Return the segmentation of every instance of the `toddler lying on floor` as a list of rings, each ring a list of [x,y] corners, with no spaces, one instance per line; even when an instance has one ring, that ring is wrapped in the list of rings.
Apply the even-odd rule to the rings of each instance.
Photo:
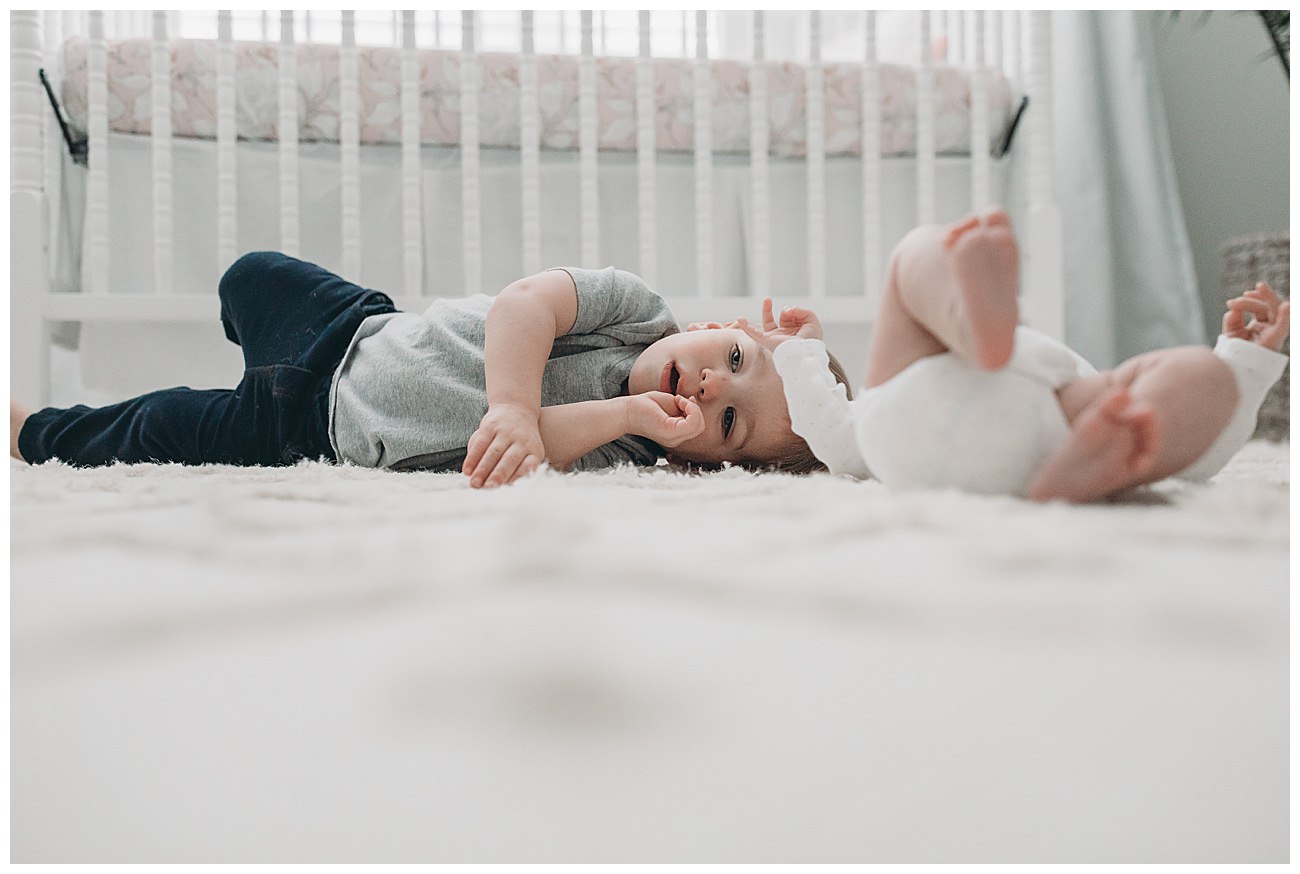
[[[461,471],[475,487],[506,484],[545,463],[555,468],[591,470],[626,463],[653,465],[663,456],[704,467],[730,463],[800,472],[821,468],[809,448],[791,430],[771,352],[782,338],[725,326],[682,333],[664,301],[637,276],[617,269],[556,268],[519,280],[496,294],[436,300],[422,313],[400,313],[386,294],[356,285],[316,265],[280,253],[255,251],[236,260],[220,281],[221,320],[227,337],[242,348],[245,370],[235,389],[164,389],[94,410],[83,405],[30,411],[11,399],[11,457],[37,464],[54,458],[76,466],[147,462],[280,466],[314,458],[400,470]]]
[[[832,472],[877,479],[892,487],[952,487],[977,493],[1018,495],[1040,500],[1088,501],[1171,476],[1205,480],[1221,469],[1251,435],[1263,397],[1284,370],[1288,358],[1279,352],[1289,333],[1289,306],[1264,282],[1229,302],[1217,348],[1179,347],[1142,354],[1102,373],[1064,345],[1018,324],[1018,248],[1006,213],[996,209],[946,226],[922,226],[909,233],[892,252],[862,395],[855,400],[829,379],[820,325],[811,310],[788,308],[773,320],[770,300],[764,303],[764,327],[791,336],[773,354],[782,379],[793,427]]]

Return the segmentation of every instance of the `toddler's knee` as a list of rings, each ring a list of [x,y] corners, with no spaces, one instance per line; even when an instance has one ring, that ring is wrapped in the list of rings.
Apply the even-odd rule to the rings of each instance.
[[[268,277],[271,270],[276,266],[283,263],[289,257],[281,253],[272,251],[254,251],[242,255],[225,271],[219,283],[218,293],[223,301],[234,297],[258,285]]]

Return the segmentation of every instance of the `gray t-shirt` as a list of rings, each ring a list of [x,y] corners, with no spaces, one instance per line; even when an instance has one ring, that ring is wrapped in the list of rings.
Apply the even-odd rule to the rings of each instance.
[[[459,470],[469,441],[487,410],[484,356],[485,322],[493,297],[478,296],[437,300],[422,314],[400,312],[369,317],[360,326],[332,379],[329,406],[331,443],[339,459],[364,466],[403,469]],[[577,290],[577,317],[571,332],[555,340],[543,375],[541,396],[543,407],[625,395],[626,381],[636,357],[650,344],[679,330],[665,302],[636,275],[610,267],[599,270],[563,268],[573,279]],[[664,451],[655,443],[639,436],[626,435],[587,454],[574,464],[574,469],[591,470],[628,462],[652,466]]]

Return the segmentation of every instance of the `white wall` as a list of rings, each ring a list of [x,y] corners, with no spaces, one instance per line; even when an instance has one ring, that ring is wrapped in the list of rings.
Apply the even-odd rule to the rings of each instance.
[[[1217,334],[1225,297],[1222,287],[1222,245],[1233,237],[1289,231],[1289,88],[1280,61],[1272,55],[1267,32],[1254,12],[1213,12],[1154,13],[1153,24],[1160,82],[1164,97],[1179,188],[1188,227],[1206,319],[1207,341]]]

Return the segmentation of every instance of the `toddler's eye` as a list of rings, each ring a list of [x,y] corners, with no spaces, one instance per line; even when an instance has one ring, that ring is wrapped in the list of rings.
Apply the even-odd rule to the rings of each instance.
[[[728,438],[734,425],[735,415],[735,411],[733,407],[729,407],[725,409],[722,420],[724,440]]]
[[[741,350],[738,344],[733,347],[730,355],[729,362],[732,372],[737,372],[741,364],[742,356]]]

